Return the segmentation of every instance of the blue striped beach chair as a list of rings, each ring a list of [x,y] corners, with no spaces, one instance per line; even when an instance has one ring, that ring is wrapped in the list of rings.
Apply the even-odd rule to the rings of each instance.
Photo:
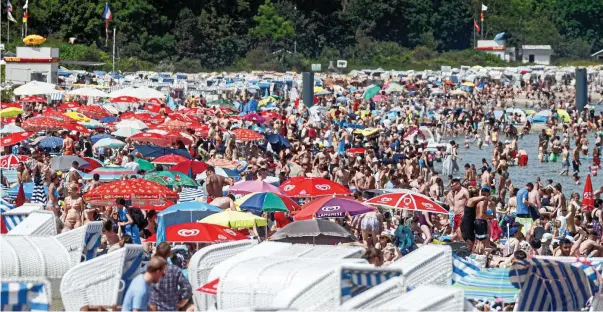
[[[583,266],[546,259],[533,258],[533,259],[516,262],[512,267],[509,273],[509,277],[514,286],[520,289],[519,297],[516,304],[515,309],[521,311],[579,311],[586,307],[587,303],[594,293],[595,286],[586,273]]]
[[[31,279],[4,278],[0,284],[0,309],[3,311],[50,311],[51,293],[51,289],[49,281],[43,278]]]

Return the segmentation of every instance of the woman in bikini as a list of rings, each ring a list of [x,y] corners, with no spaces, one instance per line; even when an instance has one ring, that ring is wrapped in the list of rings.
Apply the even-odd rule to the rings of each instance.
[[[71,186],[69,189],[69,195],[65,199],[65,205],[64,209],[63,218],[64,227],[63,232],[77,228],[83,225],[83,218],[84,202],[79,193],[79,188],[76,186]]]

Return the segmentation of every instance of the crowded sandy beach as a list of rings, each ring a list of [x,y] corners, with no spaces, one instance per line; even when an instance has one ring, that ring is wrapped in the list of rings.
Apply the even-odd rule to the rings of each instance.
[[[116,77],[103,73],[63,72],[60,85],[34,81],[12,88],[13,98],[2,98],[0,114],[1,229],[2,310],[193,311],[218,310],[300,310],[311,311],[356,310],[423,311],[602,310],[601,275],[603,268],[603,184],[598,174],[603,133],[603,67],[587,67],[587,106],[576,106],[575,67],[532,66],[500,68],[465,66],[434,71],[361,70],[348,73],[315,73],[311,99],[301,98],[304,87],[301,72],[171,73],[135,72]]]

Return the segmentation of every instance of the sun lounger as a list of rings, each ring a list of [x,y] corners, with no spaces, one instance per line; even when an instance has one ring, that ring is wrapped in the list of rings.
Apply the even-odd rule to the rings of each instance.
[[[70,311],[78,311],[85,306],[109,306],[120,305],[124,295],[130,283],[141,271],[141,265],[143,257],[143,250],[141,245],[135,245],[129,244],[118,250],[91,260],[81,263],[69,270],[64,276],[60,286],[60,291],[65,310]]]

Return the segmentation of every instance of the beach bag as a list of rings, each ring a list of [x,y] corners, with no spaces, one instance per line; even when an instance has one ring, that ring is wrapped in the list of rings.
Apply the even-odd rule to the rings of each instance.
[[[501,237],[502,233],[502,229],[498,223],[499,222],[490,222],[490,224],[491,230],[490,228],[491,235],[491,239],[492,241],[496,241]],[[494,221],[496,221],[495,219]]]
[[[415,243],[414,235],[410,227],[405,225],[399,225],[396,230],[394,234],[395,238],[393,243],[399,248],[402,255],[405,255],[413,251],[418,248]]]
[[[148,221],[145,217],[140,208],[130,208],[128,211],[133,220],[134,224],[136,224],[137,225],[139,230],[141,230],[147,227],[148,223]]]

